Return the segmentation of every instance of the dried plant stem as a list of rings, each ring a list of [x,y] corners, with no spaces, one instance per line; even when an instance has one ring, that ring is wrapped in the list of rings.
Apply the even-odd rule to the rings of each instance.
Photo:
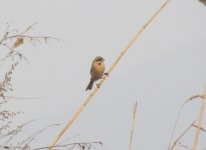
[[[71,143],[59,145],[54,146],[53,148],[65,148],[69,146],[72,146],[72,148],[67,148],[70,150],[74,149],[76,145],[77,146],[82,147],[80,149],[84,150],[83,147],[85,148],[86,144],[87,145],[90,147],[93,145],[102,145],[102,142],[100,141],[98,142],[89,142],[75,143]],[[50,147],[42,147],[33,149],[31,150],[38,150],[47,149]]]
[[[192,150],[196,150],[197,148],[198,143],[201,129],[202,122],[204,113],[206,98],[206,90],[205,88],[205,92],[203,97],[201,101],[200,109],[197,122],[197,126],[196,130],[195,137],[192,148]]]
[[[131,130],[129,142],[129,149],[127,150],[131,150],[132,148],[133,139],[135,131],[136,118],[137,110],[137,105],[138,105],[136,101],[134,104],[133,110],[132,121],[132,123]]]
[[[206,130],[202,127],[200,127],[200,130],[206,132]],[[194,124],[192,125],[196,128],[198,128],[198,126]]]
[[[193,128],[193,124],[196,122],[194,121],[189,125],[191,126],[187,126],[189,127],[185,129],[181,135],[180,133],[180,136],[175,140],[170,149],[171,150],[173,150],[177,144],[178,141],[189,131],[192,126]]]
[[[175,123],[172,133],[172,134],[170,138],[170,140],[168,146],[168,150],[170,150],[171,145],[175,131],[179,120],[180,116],[185,105],[186,104],[192,100],[193,100],[197,98],[203,98],[203,96],[201,95],[196,95],[194,96],[193,96],[186,100],[182,105],[178,113]]]
[[[171,138],[170,136],[170,140],[168,146],[168,150],[170,150],[170,146],[172,142],[175,131],[180,117],[182,111],[185,104],[185,102],[181,107],[178,113],[175,123],[172,133]]]
[[[146,22],[140,29],[137,33],[132,39],[126,47],[121,51],[119,55],[114,62],[107,72],[109,75],[118,63],[122,57],[134,43],[141,34],[146,28],[163,9],[170,1],[171,0],[166,0],[160,7]],[[49,147],[49,150],[53,149],[52,148],[58,141],[64,133],[70,126],[73,122],[79,115],[86,106],[87,105],[98,90],[101,85],[103,84],[107,77],[105,74],[101,80],[99,84],[99,87],[94,88],[90,95],[89,96],[85,101],[75,113],[62,130],[54,140]]]

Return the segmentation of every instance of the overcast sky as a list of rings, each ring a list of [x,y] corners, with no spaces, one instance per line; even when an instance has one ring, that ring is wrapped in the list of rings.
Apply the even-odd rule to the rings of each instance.
[[[93,59],[99,55],[105,58],[106,69],[108,69],[120,52],[128,43],[149,17],[157,10],[164,0],[66,0],[20,0],[16,1],[8,0],[1,0],[0,11],[0,24],[1,36],[6,27],[6,23],[10,24],[12,28],[23,30],[33,23],[39,22],[29,33],[37,35],[47,35],[64,39],[60,42],[51,40],[48,44],[32,45],[27,41],[19,48],[29,60],[30,66],[25,62],[21,63],[16,71],[13,80],[15,91],[11,94],[18,97],[43,97],[36,100],[14,100],[9,102],[7,107],[17,110],[23,110],[24,114],[15,119],[16,123],[20,123],[34,119],[39,119],[23,132],[27,134],[53,123],[60,123],[61,126],[51,128],[44,133],[34,142],[35,146],[45,146],[49,145],[78,108],[91,92],[84,92],[90,78],[90,66]],[[203,93],[206,83],[206,11],[206,7],[197,0],[172,0],[163,11],[148,27],[125,55],[98,92],[86,108],[72,125],[62,138],[61,141],[71,137],[70,141],[103,141],[103,150],[124,150],[128,148],[133,102],[138,101],[138,110],[135,139],[133,149],[146,150],[166,150],[176,117],[182,103],[188,98],[194,95]],[[192,101],[185,106],[178,125],[176,136],[182,132],[189,124],[197,118],[199,107],[199,101]],[[181,143],[191,147],[194,137],[194,128],[182,139]],[[202,133],[199,148],[201,150],[206,149],[206,133]],[[206,129],[206,118],[202,126]]]

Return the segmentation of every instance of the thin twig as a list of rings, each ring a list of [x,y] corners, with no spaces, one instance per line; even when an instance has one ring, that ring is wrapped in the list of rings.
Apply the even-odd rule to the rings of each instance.
[[[178,143],[178,146],[189,150],[193,150],[191,148],[186,145],[184,145],[180,143]]]
[[[174,134],[179,120],[180,116],[185,105],[189,102],[198,98],[202,98],[204,96],[200,95],[197,95],[193,96],[188,99],[184,102],[180,108],[180,109],[177,116],[174,127],[172,133],[171,138],[170,136],[170,140],[168,146],[168,150],[170,149]]]
[[[34,100],[45,99],[45,97],[22,97],[8,96],[3,96],[6,98],[10,99],[14,99],[27,100]]]
[[[206,130],[202,127],[200,127],[200,131],[201,130],[205,132],[206,132]],[[196,128],[198,128],[198,126],[194,124],[192,125]]]
[[[25,34],[27,32],[33,27],[37,24],[37,23],[38,22],[34,23],[27,28],[21,33],[19,34],[20,36]]]
[[[20,134],[21,129],[23,128],[32,122],[36,120],[32,120],[30,121],[29,121],[18,126],[17,129],[16,129],[11,133],[11,137],[3,144],[4,146],[3,147],[7,146],[8,142],[12,140],[19,132]]]
[[[3,37],[0,41],[0,45],[3,41],[7,41],[5,40],[10,39],[18,37],[24,36],[24,34],[28,32],[31,28],[37,24],[38,23],[34,23],[28,27],[23,31],[20,33],[19,33],[12,35],[8,35],[12,32],[9,31],[9,26],[7,27],[7,31],[5,33]]]
[[[60,145],[53,146],[52,148],[57,148],[69,146],[74,146],[70,149],[72,149],[76,146],[78,145],[79,146],[86,145],[90,145],[90,146],[94,144],[97,145],[102,145],[102,142],[86,142],[82,143],[72,143]],[[32,149],[33,150],[37,150],[48,149],[51,147],[46,146],[44,147],[43,147]]]
[[[54,124],[50,125],[46,127],[43,128],[43,129],[35,131],[33,134],[33,135],[30,136],[26,139],[20,143],[19,143],[17,147],[22,147],[22,145],[24,145],[23,148],[25,147],[29,147],[28,146],[34,139],[36,137],[42,133],[44,131],[51,127],[55,126],[59,126],[59,124]]]
[[[180,133],[180,136],[175,140],[170,149],[171,150],[173,150],[175,146],[176,146],[178,141],[188,132],[195,122],[196,121],[193,121],[188,128],[185,129],[181,135]]]
[[[5,94],[9,91],[13,92],[13,86],[11,82],[12,76],[13,76],[13,72],[16,67],[22,59],[25,59],[28,64],[30,64],[29,63],[26,57],[18,50],[16,49],[21,45],[23,45],[25,40],[26,40],[33,44],[34,42],[47,43],[49,39],[61,40],[61,39],[49,36],[31,36],[33,35],[28,32],[37,24],[35,23],[26,28],[26,29],[22,31],[14,30],[10,30],[10,25],[8,24],[4,33],[3,37],[1,37],[0,42],[0,46],[4,48],[5,52],[5,54],[1,56],[0,61],[0,68],[1,68],[7,59],[11,58],[12,62],[11,67],[11,69],[6,72],[5,73],[3,81],[0,82],[0,105],[4,104],[5,103],[10,99],[40,99],[38,98],[17,97],[11,96],[5,96]],[[5,120],[9,123],[5,124],[5,123],[1,125],[0,132],[7,129],[9,130],[5,133],[1,133],[1,139],[3,138],[5,139],[3,143],[1,144],[0,148],[3,149],[30,149],[30,144],[35,138],[37,136],[45,130],[45,128],[41,130],[34,132],[32,136],[21,142],[19,146],[13,147],[12,143],[17,136],[22,132],[22,128],[23,128],[32,121],[22,124],[18,126],[14,129],[10,129],[10,118],[15,116],[21,112],[13,112],[9,110],[2,110],[4,111],[0,111],[0,121],[5,121]]]
[[[127,150],[132,150],[132,145],[135,131],[136,118],[137,112],[137,106],[138,106],[137,102],[135,102],[133,107],[132,122],[131,130],[130,134],[129,145],[129,149]]]

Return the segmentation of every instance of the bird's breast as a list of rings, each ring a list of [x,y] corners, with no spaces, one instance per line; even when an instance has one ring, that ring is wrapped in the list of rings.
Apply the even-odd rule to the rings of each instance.
[[[104,63],[94,63],[92,66],[91,70],[90,74],[91,72],[91,80],[95,81],[101,78],[104,72],[105,68],[105,67]]]

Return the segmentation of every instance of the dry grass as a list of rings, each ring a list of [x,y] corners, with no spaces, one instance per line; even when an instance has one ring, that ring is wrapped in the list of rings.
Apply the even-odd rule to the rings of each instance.
[[[201,105],[200,106],[198,118],[197,123],[196,132],[192,148],[192,150],[197,150],[197,148],[199,140],[201,128],[204,114],[205,107],[206,97],[206,90],[205,88],[205,92],[201,101]]]
[[[1,52],[5,54],[1,54],[0,59],[0,69],[2,69],[1,67],[5,65],[9,67],[6,67],[6,71],[2,70],[0,75],[4,78],[0,80],[0,137],[1,141],[0,144],[0,148],[3,149],[29,149],[29,146],[28,146],[33,139],[36,135],[32,135],[26,139],[25,140],[25,144],[24,142],[20,145],[22,139],[18,141],[20,143],[17,145],[13,144],[13,142],[12,142],[22,130],[22,129],[30,123],[30,121],[26,123],[21,124],[14,127],[12,125],[13,118],[14,118],[18,115],[23,113],[22,111],[18,111],[16,112],[9,110],[4,109],[4,105],[6,105],[8,100],[13,99],[23,99],[12,96],[8,96],[8,92],[12,93],[14,89],[13,87],[12,80],[14,78],[17,67],[23,59],[27,61],[28,62],[26,58],[19,50],[21,49],[21,45],[23,45],[25,40],[33,44],[36,42],[45,42],[45,43],[50,39],[57,39],[52,37],[46,36],[33,36],[30,32],[30,31],[36,24],[36,23],[29,26],[24,30],[20,31],[16,29],[10,29],[10,25],[8,23],[6,29],[3,35],[0,39],[0,44]],[[3,63],[7,60],[9,60],[5,64]],[[31,98],[25,98],[28,99],[33,99]]]
[[[129,146],[128,150],[132,150],[132,146],[135,132],[136,117],[137,113],[137,106],[138,106],[137,102],[135,102],[133,107],[132,122],[130,136],[129,142]]]
[[[171,147],[168,148],[168,150],[174,150],[174,149],[177,145],[178,143],[187,132],[192,128],[194,123],[196,122],[194,120],[183,132],[179,135],[173,143]]]
[[[168,147],[168,150],[174,150],[177,145],[188,149],[191,150],[197,150],[197,148],[201,131],[204,132],[206,132],[204,128],[202,126],[203,117],[204,113],[206,97],[206,89],[204,95],[196,95],[191,97],[187,100],[185,101],[181,107],[179,112],[178,113],[174,128],[172,134]],[[197,121],[197,126],[195,123],[196,121],[195,121],[189,125],[189,127],[185,130],[184,130],[182,134],[175,139],[173,143],[172,142],[172,141],[175,131],[178,122],[182,111],[184,107],[187,103],[192,101],[198,99],[198,98],[202,100],[201,101],[199,112],[198,118]],[[192,127],[195,127],[196,129],[194,141],[192,147],[191,149],[190,146],[184,145],[181,144],[180,141],[183,137]]]
[[[49,36],[34,36],[28,32],[36,25],[36,23],[29,26],[23,31],[16,30],[10,30],[10,26],[8,25],[4,34],[0,40],[0,48],[6,51],[5,55],[1,55],[0,60],[1,66],[3,66],[5,62],[8,58],[11,66],[6,72],[1,71],[3,78],[0,84],[0,138],[1,140],[0,145],[0,149],[24,150],[39,150],[48,149],[47,145],[36,148],[32,148],[32,142],[36,141],[39,135],[40,135],[44,132],[49,128],[54,126],[58,126],[58,124],[53,124],[45,127],[41,129],[35,129],[29,136],[25,137],[21,136],[20,134],[27,126],[31,124],[34,120],[26,122],[27,123],[20,124],[13,128],[11,128],[12,122],[12,118],[23,112],[15,112],[8,110],[3,109],[3,105],[5,105],[9,99],[37,99],[35,98],[26,98],[10,96],[7,95],[7,92],[12,92],[14,89],[12,83],[13,76],[15,75],[14,72],[19,64],[23,59],[27,61],[26,57],[18,50],[22,48],[21,47],[26,41],[32,44],[39,43],[47,43],[49,39],[60,40],[60,39]],[[102,146],[102,141],[84,142],[80,142],[72,143],[65,141],[60,144],[55,146],[55,148],[74,149],[78,148],[79,149],[95,149],[98,145]],[[5,65],[9,65],[8,63]],[[15,142],[17,139],[17,143]]]

